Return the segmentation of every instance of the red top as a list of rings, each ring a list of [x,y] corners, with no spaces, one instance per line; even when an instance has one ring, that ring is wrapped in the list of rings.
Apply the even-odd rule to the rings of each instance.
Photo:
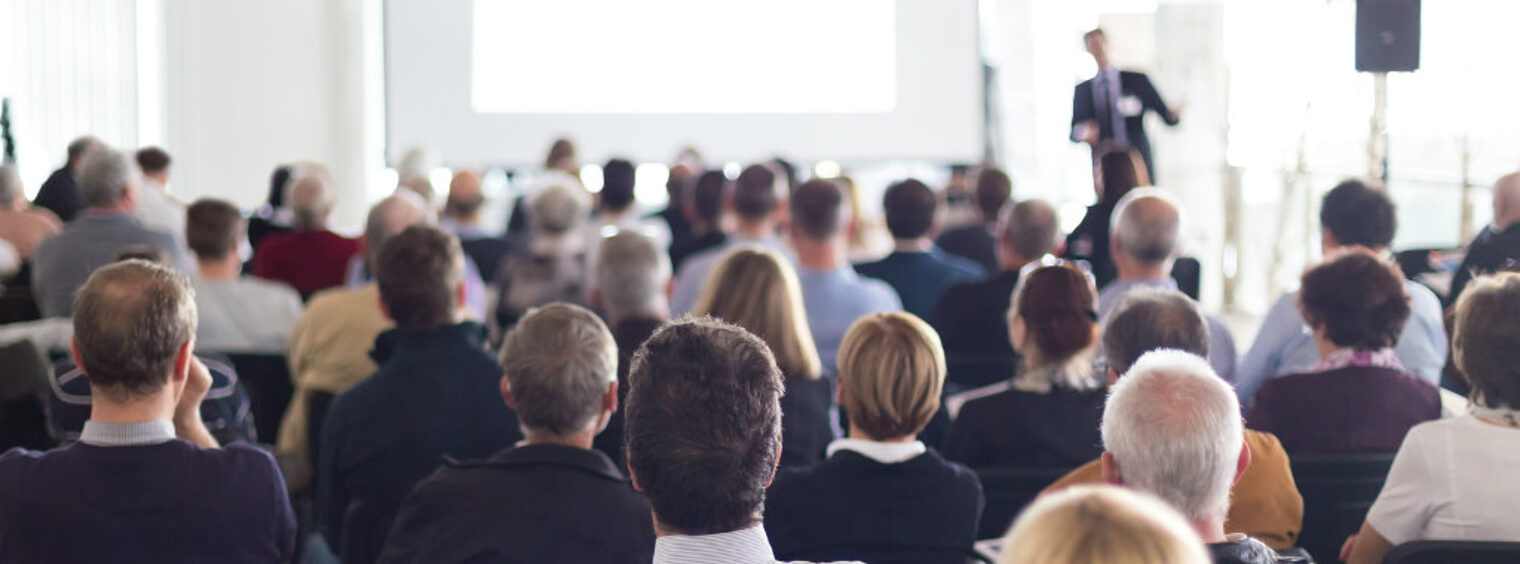
[[[346,238],[325,230],[321,231],[292,231],[268,235],[259,245],[254,254],[254,274],[258,277],[285,282],[296,289],[304,297],[308,297],[315,292],[344,284],[347,265],[352,257],[360,252],[361,246],[359,240]]]

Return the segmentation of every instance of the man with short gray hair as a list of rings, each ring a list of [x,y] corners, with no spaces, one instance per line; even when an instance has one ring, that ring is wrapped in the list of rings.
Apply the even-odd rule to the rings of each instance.
[[[577,305],[557,303],[531,310],[508,335],[500,358],[505,372],[500,391],[507,404],[515,409],[526,440],[483,461],[451,463],[420,484],[409,496],[388,539],[382,562],[462,561],[468,559],[506,559],[537,562],[648,562],[653,554],[654,536],[648,501],[634,491],[618,464],[592,448],[593,436],[610,433],[607,424],[618,407],[617,353],[611,333],[595,314]]]
[[[617,344],[618,358],[619,402],[627,388],[627,375],[633,354],[653,333],[669,319],[668,295],[670,290],[672,273],[669,258],[654,239],[636,232],[624,231],[602,240],[595,268],[595,281],[591,297],[594,306],[601,310]],[[620,412],[613,414],[606,431],[596,438],[595,447],[621,465],[624,460],[622,440],[623,418]]]
[[[1252,451],[1245,445],[1239,403],[1232,388],[1215,375],[1207,362],[1193,354],[1173,349],[1148,352],[1111,388],[1101,428],[1105,450],[1101,462],[1104,480],[1156,495],[1180,511],[1207,544],[1215,562],[1252,564],[1302,560],[1280,556],[1266,545],[1243,534],[1226,535],[1225,525],[1230,503],[1231,488],[1251,464]]]
[[[253,257],[253,273],[259,277],[284,282],[292,287],[304,298],[309,298],[318,291],[343,285],[348,261],[362,250],[359,241],[341,236],[328,229],[327,221],[335,202],[331,178],[324,167],[316,166],[291,182],[285,189],[284,203],[293,215],[292,230],[268,235],[259,244]]]
[[[163,251],[181,271],[189,272],[193,267],[173,235],[144,227],[134,215],[140,174],[129,156],[114,148],[101,146],[84,155],[78,166],[78,189],[87,208],[60,233],[38,244],[33,262],[32,287],[43,317],[68,317],[75,292],[97,267],[113,262],[119,249],[133,245],[146,245]]]
[[[1170,276],[1173,264],[1180,254],[1183,218],[1180,207],[1171,195],[1157,188],[1139,188],[1131,191],[1116,204],[1110,238],[1110,253],[1117,271],[1117,278],[1099,292],[1098,309],[1100,317],[1106,315],[1128,292],[1140,287],[1158,287],[1177,290],[1177,283]],[[1207,358],[1217,374],[1228,382],[1234,382],[1237,354],[1233,335],[1221,319],[1206,317],[1209,327],[1209,350]]]

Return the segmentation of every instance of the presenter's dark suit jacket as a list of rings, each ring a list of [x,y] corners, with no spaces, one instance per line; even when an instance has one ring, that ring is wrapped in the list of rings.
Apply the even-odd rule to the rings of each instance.
[[[1150,143],[1144,128],[1144,116],[1147,111],[1156,111],[1168,125],[1176,125],[1178,121],[1171,118],[1171,111],[1163,100],[1146,74],[1138,72],[1120,70],[1119,75],[1121,98],[1135,98],[1140,104],[1139,110],[1132,115],[1126,115],[1123,120],[1128,144],[1140,152],[1150,175],[1155,176]],[[1074,91],[1072,126],[1093,119],[1098,123],[1100,143],[1117,139],[1107,108],[1097,106],[1093,90],[1095,79],[1089,79],[1078,84]]]

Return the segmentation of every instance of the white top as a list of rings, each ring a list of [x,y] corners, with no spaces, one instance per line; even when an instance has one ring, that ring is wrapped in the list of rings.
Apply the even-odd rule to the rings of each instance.
[[[1520,491],[1512,478],[1520,463],[1520,429],[1492,425],[1468,415],[1460,417],[1423,423],[1411,429],[1397,455],[1382,491],[1368,513],[1367,522],[1393,545],[1419,540],[1492,541],[1520,542],[1520,519],[1515,519],[1515,508],[1520,506]]]
[[[914,441],[898,443],[890,443],[847,438],[833,440],[828,446],[826,452],[827,456],[831,457],[840,450],[850,450],[883,464],[894,464],[909,461],[927,452],[926,444],[919,441]]]
[[[165,187],[150,179],[145,179],[138,191],[136,215],[145,227],[170,234],[181,247],[185,248],[186,207],[169,196]]]
[[[763,526],[757,524],[748,528],[729,532],[704,535],[666,535],[657,538],[653,558],[654,564],[709,564],[714,563],[737,564],[774,564],[778,562],[775,558]]]
[[[291,288],[281,283],[249,277],[231,281],[195,280],[196,301],[199,316],[196,350],[242,353],[284,353],[291,329],[302,312],[302,305],[298,294]]]

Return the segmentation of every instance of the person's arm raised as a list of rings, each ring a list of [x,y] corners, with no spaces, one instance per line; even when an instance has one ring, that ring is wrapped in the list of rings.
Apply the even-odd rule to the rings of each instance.
[[[173,421],[177,437],[206,448],[219,448],[220,445],[205,426],[200,413],[200,408],[202,401],[212,385],[212,380],[209,370],[200,359],[192,357],[186,385],[179,402],[176,406]]]

